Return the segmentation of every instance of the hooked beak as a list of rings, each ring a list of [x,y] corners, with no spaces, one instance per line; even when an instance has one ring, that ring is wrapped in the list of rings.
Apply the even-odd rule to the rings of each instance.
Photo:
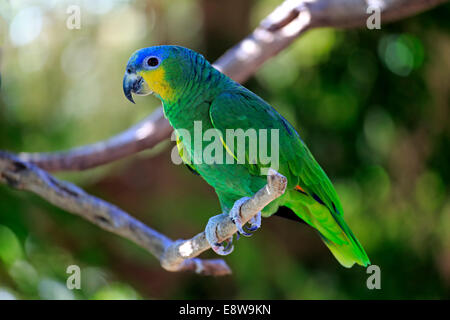
[[[133,103],[135,103],[133,99],[132,93],[134,93],[138,95],[147,95],[151,93],[151,91],[148,86],[144,79],[139,75],[133,72],[129,72],[127,71],[124,76],[123,81],[123,88],[124,94],[128,100],[132,102]]]
[[[138,89],[139,91],[140,84],[143,80],[142,77],[138,76],[134,73],[128,73],[128,72],[124,75],[123,82],[123,90],[125,95],[127,99],[133,103],[135,103],[132,96],[132,93],[137,91]]]

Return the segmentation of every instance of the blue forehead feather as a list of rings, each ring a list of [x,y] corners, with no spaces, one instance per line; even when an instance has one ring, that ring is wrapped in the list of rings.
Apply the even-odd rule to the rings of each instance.
[[[155,56],[162,60],[172,55],[179,54],[187,54],[185,55],[191,54],[191,50],[183,47],[177,46],[155,46],[153,47],[143,48],[136,51],[132,54],[128,62],[128,66],[132,65],[133,66],[140,66],[145,58],[149,56]]]

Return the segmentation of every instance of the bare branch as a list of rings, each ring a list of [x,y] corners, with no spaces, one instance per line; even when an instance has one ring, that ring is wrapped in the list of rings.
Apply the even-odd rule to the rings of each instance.
[[[88,194],[80,188],[70,183],[61,181],[34,165],[22,161],[12,154],[0,152],[0,182],[6,184],[15,189],[26,190],[36,194],[58,207],[77,215],[106,230],[128,239],[150,252],[159,259],[162,266],[169,271],[194,271],[199,274],[216,276],[230,274],[231,271],[224,261],[220,259],[203,260],[193,259],[210,247],[203,232],[188,240],[173,241],[164,235],[149,227],[117,207],[103,200]],[[285,177],[273,172],[268,178],[268,184],[243,204],[241,211],[242,220],[246,222],[259,212],[269,203],[284,193],[287,182]],[[235,224],[225,215],[222,221],[218,226],[217,234],[220,240],[227,239],[237,232]]]
[[[174,241],[142,223],[114,205],[88,194],[73,184],[59,180],[42,169],[51,171],[68,170],[82,170],[110,162],[154,146],[159,142],[169,137],[172,130],[160,107],[153,114],[134,126],[108,140],[62,152],[48,153],[22,153],[18,156],[0,151],[0,183],[4,183],[13,188],[33,192],[56,206],[78,215],[104,229],[128,239],[149,251],[159,259],[163,267],[170,271],[192,271],[207,275],[224,275],[232,272],[222,259],[203,260],[195,258],[210,247],[203,232],[188,240]],[[368,16],[367,11],[368,5],[380,8],[383,20],[390,21],[408,16],[446,1],[443,0],[287,0],[264,20],[254,32],[222,56],[214,66],[237,81],[242,82],[246,80],[266,61],[288,46],[296,38],[309,28],[363,26]],[[245,223],[269,203],[284,193],[287,183],[286,178],[276,173],[268,174],[268,184],[241,206],[241,218]],[[228,239],[238,230],[225,213],[216,230],[219,240]]]
[[[268,204],[282,195],[285,191],[287,184],[287,179],[272,169],[267,178],[267,185],[261,189],[251,198],[246,201],[241,207],[240,213],[243,223],[247,222],[252,218]],[[184,265],[184,261],[197,256],[211,247],[206,239],[205,231],[188,240],[184,240],[177,241],[167,248],[161,262],[162,266],[167,270],[172,271],[177,271]],[[220,242],[233,236],[237,231],[236,226],[226,213],[221,216],[221,220],[217,227],[216,232]]]
[[[11,154],[0,151],[0,183],[4,183],[15,189],[29,191],[38,195],[54,205],[79,216],[108,231],[130,240],[148,251],[161,260],[165,253],[166,249],[173,245],[173,241],[164,235],[147,226],[117,207],[103,200],[88,194],[80,188],[70,183],[59,180],[36,166],[23,161]],[[223,260],[203,260],[197,259],[193,261],[186,261],[178,270],[195,270],[204,275],[222,275],[232,273]]]
[[[367,17],[373,12],[368,13],[368,8],[378,8],[381,12],[381,22],[384,24],[393,21],[399,20],[416,14],[448,1],[449,0],[324,0],[309,2],[306,4],[311,13],[312,19],[312,27],[335,27],[344,28],[366,26]]]
[[[324,27],[365,27],[368,16],[367,9],[376,7],[380,8],[382,23],[400,19],[433,7],[448,0],[286,0],[262,21],[259,27],[245,39],[225,53],[216,63],[217,68],[227,74],[231,74],[233,79],[239,82],[247,80],[266,61],[287,47],[298,37],[310,29]]]
[[[21,160],[33,163],[43,169],[54,172],[59,171],[80,171],[99,166],[155,146],[160,142],[168,138],[173,130],[169,123],[164,117],[162,108],[158,108],[157,110],[140,122],[121,133],[105,141],[101,141],[93,144],[79,147],[64,151],[44,153],[20,153],[19,156]]]
[[[368,16],[367,7],[380,8],[382,23],[403,18],[433,7],[447,0],[287,0],[268,16],[250,35],[228,51],[215,62],[214,66],[238,82],[243,82],[256,72],[263,63],[291,44],[294,40],[308,29],[322,27],[358,27],[365,26]],[[168,138],[172,129],[163,115],[162,109],[160,108],[139,123],[125,131],[105,141],[75,148],[67,151],[48,153],[22,153],[18,156],[23,160],[31,162],[48,171],[83,170],[111,162],[154,146],[159,142]]]

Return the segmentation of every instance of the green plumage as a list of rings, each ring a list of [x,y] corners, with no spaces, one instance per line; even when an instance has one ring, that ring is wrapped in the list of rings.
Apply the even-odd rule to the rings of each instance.
[[[162,58],[160,68],[164,68],[165,74],[164,80],[174,93],[171,97],[165,99],[157,92],[163,103],[166,117],[175,129],[185,129],[194,135],[194,121],[201,121],[203,131],[214,127],[224,133],[228,129],[279,129],[279,167],[277,171],[288,178],[288,188],[284,195],[277,199],[263,210],[262,215],[266,217],[275,213],[279,206],[286,206],[307,223],[317,230],[323,241],[342,265],[349,268],[355,263],[365,266],[370,263],[364,250],[343,219],[343,209],[333,186],[328,177],[316,161],[294,128],[274,109],[258,96],[213,68],[202,56],[188,49],[172,46],[162,46],[139,50],[133,60],[140,61],[140,56],[154,55]],[[262,163],[251,164],[247,162],[243,164],[203,164],[191,163],[190,167],[200,174],[215,190],[219,198],[223,211],[228,212],[236,200],[246,196],[250,197],[266,184],[266,176],[261,174]],[[192,141],[189,145],[185,145],[186,154],[182,154],[183,161],[193,160],[196,146]],[[224,145],[223,156],[225,161],[226,154],[236,156],[236,143],[233,149]],[[250,147],[247,139],[246,153]],[[185,143],[180,139],[179,144]]]

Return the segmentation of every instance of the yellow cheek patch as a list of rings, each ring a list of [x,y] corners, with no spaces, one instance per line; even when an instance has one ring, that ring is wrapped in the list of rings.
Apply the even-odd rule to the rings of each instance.
[[[141,71],[140,74],[146,82],[151,90],[158,95],[164,100],[169,101],[173,99],[174,93],[173,89],[165,79],[165,72],[164,68],[160,67],[154,70]]]

